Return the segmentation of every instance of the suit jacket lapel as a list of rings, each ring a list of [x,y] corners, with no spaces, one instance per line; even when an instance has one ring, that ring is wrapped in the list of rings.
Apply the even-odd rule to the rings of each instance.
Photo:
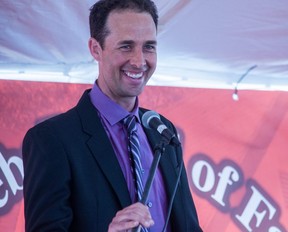
[[[76,108],[83,125],[83,131],[88,134],[87,144],[97,163],[106,177],[119,200],[122,207],[125,207],[131,204],[131,201],[128,188],[122,186],[127,186],[126,181],[123,174],[112,146],[104,128],[103,127],[99,117],[97,111],[92,104],[89,97],[89,91],[85,91]],[[176,160],[175,153],[172,151],[170,146],[166,146],[165,152],[162,156],[159,164],[162,171],[169,199],[172,193],[176,179],[177,164],[172,160]],[[144,128],[146,134],[152,149],[162,140],[161,135],[156,131]],[[139,114],[141,119],[144,110],[140,109]]]
[[[88,90],[83,95],[78,104],[76,108],[82,121],[83,129],[89,136],[89,139],[87,140],[87,144],[97,163],[109,182],[110,182],[111,186],[118,198],[122,207],[126,207],[126,206],[131,204],[130,194],[129,196],[128,188],[122,186],[127,186],[126,181],[123,174],[112,146],[104,128],[103,127],[99,117],[97,111],[92,104],[89,97]]]

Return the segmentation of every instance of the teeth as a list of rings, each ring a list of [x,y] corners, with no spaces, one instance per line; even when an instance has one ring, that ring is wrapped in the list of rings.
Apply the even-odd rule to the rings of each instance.
[[[134,79],[137,79],[142,77],[143,76],[143,72],[139,73],[135,73],[125,72],[126,75]]]

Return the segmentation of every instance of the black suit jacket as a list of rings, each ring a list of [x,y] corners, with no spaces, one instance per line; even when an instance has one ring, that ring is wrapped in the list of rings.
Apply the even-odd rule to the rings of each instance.
[[[41,123],[28,131],[23,141],[24,183],[24,203],[25,209],[26,231],[56,231],[107,232],[108,226],[117,211],[131,204],[130,198],[125,179],[113,149],[99,118],[96,110],[92,104],[87,90],[83,95],[76,107],[63,114],[57,116]],[[170,220],[173,230],[179,232],[194,232],[201,231],[199,226],[195,207],[190,192],[185,171],[183,170],[180,185],[176,195]],[[160,165],[169,199],[175,184],[179,166],[182,159],[182,152],[180,147],[176,148],[168,145],[160,161]],[[159,134],[153,130],[145,129],[147,136],[152,147],[159,142],[161,138]],[[175,131],[174,126],[166,119],[162,117],[162,121],[170,128]],[[141,108],[140,115],[146,110]]]

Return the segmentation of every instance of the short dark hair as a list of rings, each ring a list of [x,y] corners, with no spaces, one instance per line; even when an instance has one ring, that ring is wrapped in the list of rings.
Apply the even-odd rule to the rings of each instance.
[[[100,0],[93,5],[90,9],[89,23],[90,27],[90,36],[98,41],[101,47],[104,48],[105,39],[109,33],[108,29],[106,25],[107,19],[110,13],[113,11],[131,10],[139,13],[146,12],[151,15],[157,30],[158,22],[158,15],[157,8],[153,1],[149,0]]]

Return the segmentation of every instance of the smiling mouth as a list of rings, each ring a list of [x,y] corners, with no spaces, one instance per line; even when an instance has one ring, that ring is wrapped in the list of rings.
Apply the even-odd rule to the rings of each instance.
[[[142,76],[143,78],[144,72],[135,73],[124,71],[125,74],[129,77],[133,79],[140,79]]]

